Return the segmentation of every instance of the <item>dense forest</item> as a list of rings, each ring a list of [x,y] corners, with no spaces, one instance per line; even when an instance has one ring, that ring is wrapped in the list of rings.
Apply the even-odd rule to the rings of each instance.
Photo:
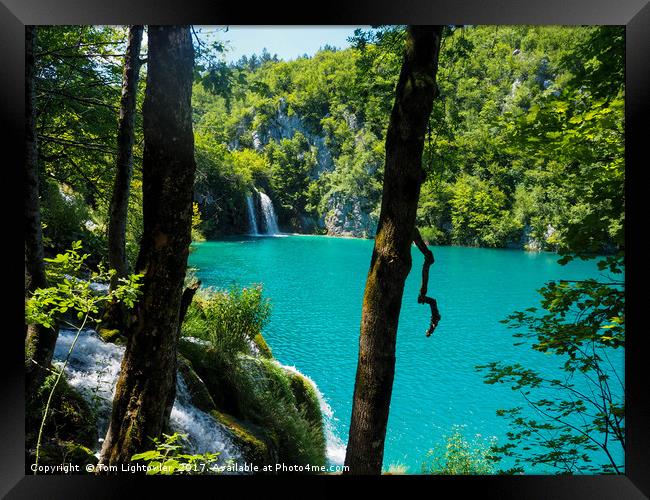
[[[450,29],[441,47],[439,93],[430,117],[423,160],[428,173],[418,207],[418,226],[428,243],[555,250],[570,249],[573,229],[590,227],[590,234],[575,235],[591,245],[591,251],[611,253],[622,246],[624,33],[619,27],[532,27],[482,26]],[[197,228],[208,238],[250,232],[245,199],[255,189],[263,191],[273,200],[282,231],[293,232],[374,237],[378,218],[384,157],[384,139],[404,42],[398,33],[389,32],[372,44],[360,32],[354,49],[341,50],[325,47],[314,56],[286,62],[274,59],[268,52],[229,64],[208,60],[204,74],[194,83],[192,100],[197,168],[195,195],[201,221]],[[81,66],[77,63],[88,51],[85,47],[61,49],[69,53],[44,55],[41,63],[61,65],[54,78],[43,72],[41,83],[50,103],[40,114],[44,171],[46,241],[59,251],[81,235],[85,241],[101,240],[106,228],[120,79],[120,64],[101,54],[109,42],[117,43],[122,35],[116,30],[47,28],[40,39],[47,53],[48,35],[60,45],[81,35],[96,54]],[[134,249],[138,242],[141,140],[136,138],[132,208],[129,212],[129,246]]]
[[[419,303],[431,306],[430,336],[441,319],[436,301],[427,295],[429,268],[435,260],[428,246],[449,245],[557,252],[563,263],[602,256],[600,268],[619,275],[624,269],[624,28],[616,26],[447,26],[421,31],[401,26],[356,30],[345,50],[325,45],[317,53],[285,61],[265,50],[229,63],[223,56],[228,47],[189,27],[46,26],[27,32],[27,121],[26,282],[27,462],[57,463],[68,455],[106,465],[139,462],[165,463],[180,452],[169,424],[175,400],[186,396],[229,434],[246,461],[326,464],[326,431],[317,389],[308,379],[278,364],[261,335],[270,313],[261,289],[205,290],[187,267],[190,243],[254,233],[271,223],[262,212],[272,207],[276,232],[376,239],[363,307],[361,348],[368,358],[360,355],[348,457],[353,473],[381,473],[383,453],[373,455],[371,443],[384,441],[394,366],[382,366],[393,354],[403,286],[411,267],[411,243],[425,256]],[[579,346],[595,335],[602,349],[624,346],[624,294],[621,283],[590,281],[541,289],[545,317],[537,318],[532,310],[509,317],[510,324],[536,333],[536,350],[572,356],[567,370],[606,376],[591,356],[583,358]],[[102,339],[124,350],[111,408],[101,416],[62,377],[65,368],[50,369],[58,336],[77,331],[69,351],[92,323]],[[519,387],[542,383],[530,369],[494,364],[483,366],[488,384],[518,380]],[[611,400],[589,432],[615,429],[616,440],[624,443],[622,404]],[[584,312],[567,331],[562,320],[577,308]],[[568,473],[558,463],[557,452],[536,458]],[[107,433],[99,451],[93,433],[97,425]],[[183,455],[190,462],[216,460],[210,454]],[[604,472],[622,472],[614,458]],[[565,442],[579,447],[582,442],[565,433]],[[512,445],[493,450],[513,457]]]

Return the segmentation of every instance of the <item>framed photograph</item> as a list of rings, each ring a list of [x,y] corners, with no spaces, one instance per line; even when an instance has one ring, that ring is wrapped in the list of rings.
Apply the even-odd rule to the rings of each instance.
[[[650,7],[646,1],[492,2],[337,3],[301,10],[208,2],[114,4],[2,0],[3,112],[11,161],[6,218],[26,238],[22,256],[8,252],[11,290],[24,284],[23,302],[11,292],[5,310],[11,319],[7,345],[0,491],[9,498],[65,497],[87,491],[100,498],[120,496],[136,485],[148,494],[186,495],[188,486],[250,488],[283,497],[291,487],[305,497],[333,496],[358,484],[389,494],[402,494],[405,483],[455,495],[476,493],[495,498],[649,498],[649,380],[642,343],[642,231],[641,179],[650,86]]]

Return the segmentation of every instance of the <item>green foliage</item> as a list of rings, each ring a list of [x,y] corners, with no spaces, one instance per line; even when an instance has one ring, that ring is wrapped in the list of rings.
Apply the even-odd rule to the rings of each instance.
[[[113,184],[117,150],[118,117],[121,92],[123,58],[126,48],[128,27],[118,26],[38,26],[35,51],[36,75],[36,99],[42,217],[45,224],[44,241],[46,252],[52,254],[63,252],[73,241],[82,239],[91,254],[90,261],[94,265],[106,256],[108,210]],[[131,263],[136,261],[140,238],[142,221],[141,177],[142,141],[141,113],[136,114],[133,180],[128,214],[127,235],[127,253]],[[138,111],[142,102],[146,79],[140,77],[137,100]]]
[[[199,135],[208,134],[229,145],[240,182],[238,186],[215,201],[221,211],[228,211],[231,206],[244,210],[244,197],[254,186],[263,190],[273,200],[281,225],[303,231],[316,230],[330,209],[331,200],[335,198],[341,202],[356,199],[358,187],[364,210],[376,212],[381,189],[381,172],[383,165],[383,131],[386,125],[399,65],[393,64],[387,74],[384,62],[379,61],[372,67],[376,74],[369,79],[362,75],[358,66],[359,53],[353,50],[337,51],[323,49],[312,58],[302,58],[289,62],[268,59],[261,65],[240,61],[233,70],[246,75],[236,85],[230,111],[220,96],[206,93],[204,88],[194,87],[195,129]],[[215,184],[202,182],[200,192],[214,198],[225,190]],[[368,85],[381,88],[381,96],[368,92]],[[240,220],[241,227],[233,232],[244,232],[247,220]],[[374,108],[378,99],[382,101],[381,112]],[[328,176],[329,171],[336,171],[338,175]],[[389,80],[390,85],[377,84]],[[223,227],[223,220],[215,223]]]
[[[451,185],[445,182],[430,179],[424,182],[421,189],[420,201],[417,214],[418,226],[423,239],[430,244],[447,244],[451,243],[449,231],[445,230],[451,227],[451,206],[450,201],[452,197],[452,192]]]
[[[270,314],[270,304],[268,300],[263,298],[261,286],[249,288],[233,287],[227,291],[201,290],[197,293],[186,315],[182,328],[183,335],[208,341],[226,364],[235,362],[237,353],[250,353],[250,345],[268,322]]]
[[[287,218],[305,212],[307,201],[306,195],[308,191],[311,175],[316,163],[315,155],[304,135],[297,131],[291,139],[283,139],[278,143],[270,143],[265,150],[266,156],[271,167],[271,185],[274,193],[279,202],[279,211],[285,213]]]
[[[423,228],[419,228],[420,233],[424,241],[429,245],[437,245],[444,244],[445,240],[445,236],[444,232],[436,227],[425,227]]]
[[[228,291],[202,291],[197,294],[187,313],[182,329],[183,337],[194,337],[181,345],[183,354],[190,359],[195,370],[203,379],[215,398],[217,406],[238,418],[258,425],[270,433],[277,444],[280,461],[289,464],[300,464],[325,465],[325,439],[321,412],[315,392],[308,381],[280,366],[265,350],[258,347],[261,343],[261,331],[268,321],[270,306],[267,300],[263,299],[261,287],[243,288],[234,287]],[[196,340],[204,342],[196,349]]]
[[[43,240],[45,248],[62,249],[69,247],[72,242],[79,239],[92,240],[92,234],[86,225],[86,221],[92,222],[89,208],[81,196],[65,185],[60,185],[49,179],[43,183],[41,190],[42,194],[42,224],[44,225]]]
[[[424,165],[429,177],[421,192],[418,223],[435,243],[497,247],[526,245],[531,249],[570,250],[589,242],[589,252],[613,252],[622,245],[623,225],[623,33],[618,27],[472,26],[445,30],[438,69],[439,98],[435,100],[424,152]],[[384,138],[403,50],[404,26],[388,26],[354,33],[353,48],[341,51],[322,50],[313,57],[288,62],[268,60],[263,65],[240,63],[235,70],[245,76],[232,87],[239,89],[228,113],[221,97],[197,93],[195,112],[198,132],[209,131],[236,151],[256,151],[269,161],[257,178],[240,169],[243,184],[233,205],[243,207],[243,197],[253,184],[260,187],[274,200],[282,223],[295,227],[294,221],[307,217],[321,225],[340,207],[356,207],[375,218],[380,206]]]
[[[90,281],[79,278],[89,254],[80,253],[82,246],[81,241],[72,243],[72,248],[52,259],[45,259],[47,264],[46,273],[51,287],[36,289],[26,301],[25,310],[25,324],[39,324],[49,328],[57,328],[60,322],[65,322],[77,330],[76,334],[62,367],[56,372],[48,395],[39,429],[36,448],[35,464],[38,465],[41,446],[45,426],[57,387],[62,379],[66,367],[81,332],[89,321],[99,322],[100,305],[118,301],[130,309],[141,294],[140,288],[142,275],[131,275],[126,278],[119,278],[117,287],[105,294],[99,294],[92,289],[91,281],[108,283],[115,273],[113,269],[106,271],[100,266],[98,271],[90,272]],[[65,316],[75,314],[78,325],[67,321]],[[31,353],[27,350],[26,356],[31,358]],[[46,379],[46,385],[50,383]]]
[[[336,167],[333,171],[322,174],[319,180],[323,193],[321,197],[319,208],[321,213],[327,213],[334,202],[340,204],[358,200],[363,211],[374,215],[378,221],[379,212],[377,202],[381,198],[384,155],[384,145],[370,131],[363,131],[356,134],[353,146],[349,146],[338,158],[336,162]]]
[[[510,213],[506,208],[506,196],[501,190],[475,177],[467,175],[461,175],[451,187],[451,198],[449,202],[451,206],[452,240],[455,243],[473,246],[500,247],[507,243],[517,228],[516,222],[512,218]]]
[[[205,237],[200,230],[200,226],[202,222],[201,215],[198,203],[194,202],[192,205],[192,210],[191,233],[191,238],[193,242],[201,241],[205,241]]]
[[[579,246],[587,254],[616,252],[623,245],[624,211],[623,111],[624,33],[621,27],[471,26],[445,29],[438,69],[439,98],[435,100],[424,151],[424,165],[429,177],[421,193],[417,224],[437,243],[558,250],[567,254]],[[216,41],[198,43],[193,105],[197,166],[196,197],[203,220],[198,228],[207,238],[248,231],[245,197],[255,186],[271,196],[283,228],[319,232],[333,212],[346,214],[352,206],[375,221],[380,204],[385,134],[404,47],[404,26],[385,26],[355,32],[350,49],[337,51],[327,47],[312,56],[285,62],[267,52],[226,65],[221,56],[226,47]],[[124,49],[126,31],[121,27],[40,27],[37,47],[39,124],[42,168],[54,184],[43,183],[45,236],[56,252],[80,238],[93,243],[93,254],[102,254],[111,185],[121,65],[120,57],[111,57]],[[127,248],[134,263],[141,221],[131,209]],[[138,116],[133,183],[140,182],[141,140]],[[73,197],[67,201],[55,189],[65,185]],[[86,220],[99,227],[89,231]]]
[[[445,475],[483,475],[494,474],[496,458],[493,454],[492,450],[496,443],[496,438],[486,439],[477,434],[471,442],[464,437],[461,426],[455,426],[450,436],[445,436],[445,445],[439,445],[427,452],[427,459],[422,465],[422,474]]]
[[[623,145],[624,115],[624,29],[616,26],[469,26],[444,29],[437,81],[441,93],[434,103],[425,144],[423,164],[428,176],[420,198],[417,223],[435,243],[556,250],[570,255],[579,246],[585,254],[614,253],[624,245],[624,168]],[[271,197],[282,226],[291,230],[321,232],[329,216],[350,212],[351,207],[376,221],[380,204],[385,132],[392,105],[404,47],[404,26],[384,26],[355,32],[350,49],[336,51],[326,47],[312,56],[285,62],[266,52],[226,65],[221,54],[228,48],[216,41],[197,43],[193,111],[197,166],[195,198],[203,217],[198,229],[207,238],[247,232],[246,197],[256,186]],[[98,257],[103,253],[115,151],[115,132],[121,80],[121,57],[127,37],[123,27],[39,26],[37,53],[37,92],[41,170],[48,181],[42,183],[46,246],[58,253],[76,239],[84,239]],[[126,241],[131,263],[135,261],[141,228],[141,116],[137,113],[133,187]],[[140,104],[146,79],[141,78],[138,99]]]
[[[320,408],[314,398],[305,399],[303,392],[298,399],[294,390],[293,376],[289,373],[274,360],[261,358],[244,358],[235,373],[236,386],[241,388],[240,397],[244,398],[241,405],[246,411],[247,416],[275,433],[279,443],[279,461],[288,464],[299,464],[324,465],[326,445]]]
[[[447,33],[441,50],[438,77],[441,97],[435,101],[430,123],[431,132],[425,144],[424,161],[430,180],[439,186],[433,194],[423,189],[418,217],[420,227],[434,227],[430,219],[456,243],[501,246],[521,242],[533,249],[558,250],[569,253],[580,246],[585,253],[613,252],[622,246],[624,217],[623,200],[623,30],[619,27],[571,27],[477,26],[457,29]],[[473,182],[485,196],[475,194],[477,189],[467,190],[467,178],[479,178]],[[458,195],[469,195],[471,199],[445,197],[445,192],[455,188]],[[431,205],[432,194],[437,204]]]
[[[147,467],[146,475],[168,475],[199,474],[208,472],[217,473],[228,465],[219,463],[219,453],[191,454],[184,453],[182,441],[187,439],[187,435],[176,433],[169,435],[163,433],[164,440],[157,438],[152,439],[155,449],[132,455],[131,460],[145,463]]]
[[[483,372],[487,384],[505,383],[521,393],[526,403],[536,411],[537,419],[524,414],[521,407],[499,411],[498,415],[509,418],[515,430],[507,435],[511,442],[497,449],[501,454],[514,458],[515,465],[510,472],[522,472],[525,464],[549,466],[561,473],[623,473],[623,459],[625,446],[625,425],[623,367],[616,359],[616,350],[625,348],[625,294],[623,281],[614,278],[623,272],[622,254],[599,262],[599,268],[611,271],[609,281],[590,279],[577,282],[551,282],[540,290],[542,311],[534,307],[510,315],[504,322],[513,328],[526,328],[524,332],[515,334],[516,339],[533,340],[529,347],[543,353],[554,354],[561,360],[564,377],[555,378],[517,363],[511,365],[495,362],[476,367]]]
[[[624,125],[623,32],[620,27],[601,27],[578,31],[573,51],[560,51],[558,59],[558,71],[562,72],[561,85],[547,87],[527,108],[510,110],[503,114],[502,122],[508,143],[508,152],[530,165],[522,184],[527,190],[537,189],[536,202],[530,215],[533,225],[539,225],[540,215],[557,230],[552,240],[560,252],[567,254],[579,252],[582,256],[605,252],[609,254],[623,246],[624,229]]]
[[[226,232],[236,232],[237,222],[237,213],[245,204],[245,196],[252,186],[252,175],[241,167],[241,163],[236,164],[236,156],[231,153],[225,145],[221,144],[210,135],[197,131],[195,138],[195,156],[197,167],[195,185],[195,199],[198,203],[203,221],[198,227],[207,238],[218,236]],[[246,216],[242,213],[240,225],[246,222]]]
[[[48,328],[52,328],[62,319],[64,314],[75,314],[78,320],[86,320],[98,315],[102,306],[114,300],[124,303],[128,308],[132,308],[139,295],[142,275],[132,275],[118,280],[119,284],[115,289],[107,294],[99,294],[91,287],[91,282],[108,283],[114,274],[115,270],[105,270],[101,265],[98,271],[91,271],[88,276],[89,281],[77,277],[85,270],[85,262],[89,255],[80,253],[82,245],[81,241],[73,242],[71,249],[50,259],[46,258],[46,272],[48,279],[52,286],[35,290],[26,302],[25,322],[29,324],[40,324]]]
[[[38,121],[39,158],[44,172],[57,182],[67,184],[92,207],[110,193],[115,163],[118,110],[121,91],[122,67],[122,55],[125,51],[127,31],[125,27],[107,26],[38,26],[35,51],[36,73],[36,102]],[[136,139],[136,156],[141,156],[140,141]]]

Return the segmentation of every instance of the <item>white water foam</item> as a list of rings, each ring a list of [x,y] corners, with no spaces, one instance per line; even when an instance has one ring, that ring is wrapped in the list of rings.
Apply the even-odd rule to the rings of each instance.
[[[98,455],[108,428],[115,388],[125,348],[102,340],[94,330],[85,330],[81,332],[66,368],[66,379],[69,385],[78,390],[90,404],[98,410],[98,441],[93,451]],[[232,459],[238,462],[242,460],[241,454],[223,426],[210,415],[192,405],[190,396],[183,378],[179,375],[177,379],[177,393],[170,419],[170,425],[176,432],[188,434],[189,452],[194,454],[203,453],[220,453],[220,464],[224,464],[226,460]],[[56,361],[63,362],[68,353],[76,332],[72,330],[62,329],[59,334],[54,355]]]
[[[98,412],[97,443],[93,450],[98,457],[108,427],[115,388],[125,347],[103,341],[95,331],[89,329],[81,332],[66,368],[66,379],[69,385],[76,389]],[[177,381],[177,393],[170,419],[170,425],[176,432],[188,434],[189,453],[220,453],[221,464],[230,459],[243,464],[242,455],[225,428],[209,414],[197,408],[192,404],[188,389],[183,378],[179,375]],[[336,419],[330,406],[314,381],[295,367],[274,362],[283,369],[301,375],[311,383],[315,390],[323,417],[327,449],[327,458],[330,465],[342,465],[345,457],[345,444],[335,433],[333,424]],[[59,334],[55,349],[54,358],[57,363],[62,363],[67,355],[76,332],[68,329],[61,329]]]

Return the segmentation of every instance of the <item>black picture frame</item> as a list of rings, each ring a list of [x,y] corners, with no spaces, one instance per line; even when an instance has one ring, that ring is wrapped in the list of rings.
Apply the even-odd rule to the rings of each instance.
[[[194,495],[196,485],[218,494],[233,487],[246,498],[257,494],[307,497],[334,496],[334,490],[353,491],[359,482],[386,495],[408,495],[417,481],[427,496],[453,494],[456,498],[472,492],[491,498],[591,498],[650,498],[650,372],[643,344],[644,330],[642,308],[644,280],[642,257],[645,222],[641,200],[644,153],[648,146],[644,123],[649,115],[650,89],[650,5],[647,0],[548,0],[529,3],[521,0],[462,1],[408,0],[398,2],[387,0],[339,1],[283,7],[274,1],[258,6],[249,3],[215,0],[140,0],[136,2],[123,0],[0,0],[0,79],[2,116],[8,147],[4,149],[2,177],[5,181],[3,198],[7,241],[4,246],[9,264],[4,266],[7,293],[2,309],[5,322],[0,397],[2,413],[0,428],[0,494],[9,498],[110,498],[132,495],[134,487],[143,488],[147,496]],[[24,279],[21,268],[12,265],[21,258],[17,235],[22,235],[21,216],[16,214],[24,202],[21,187],[24,137],[24,26],[62,24],[135,24],[153,24],[246,25],[488,24],[617,24],[626,26],[626,262],[627,318],[628,328],[625,369],[627,442],[625,476],[484,476],[480,477],[408,476],[389,476],[366,478],[342,476],[282,477],[190,477],[173,478],[62,476],[25,476],[24,444],[23,337],[18,332],[22,331],[24,305],[18,292]]]

